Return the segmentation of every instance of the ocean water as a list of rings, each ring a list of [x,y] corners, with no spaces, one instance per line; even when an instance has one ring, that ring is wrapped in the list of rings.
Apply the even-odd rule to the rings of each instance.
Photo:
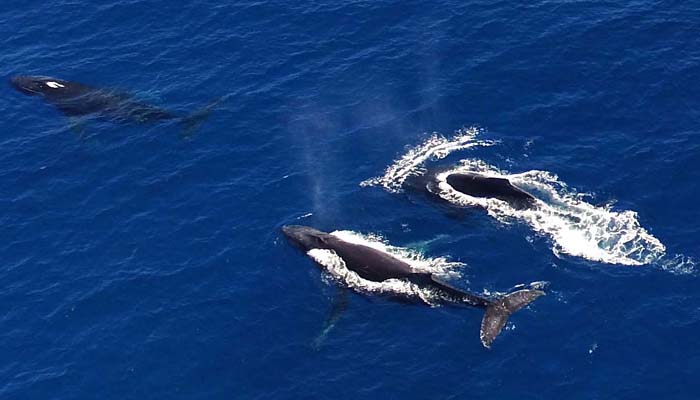
[[[698,397],[700,307],[698,178],[695,169],[700,163],[700,4],[693,1],[586,2],[542,1],[523,3],[480,1],[249,1],[29,0],[7,3],[0,11],[0,77],[37,73],[126,91],[145,101],[185,114],[220,96],[225,99],[190,139],[183,139],[175,122],[145,125],[89,122],[80,136],[56,109],[0,84],[1,131],[0,146],[0,399],[621,399],[690,399]],[[366,291],[350,296],[345,310],[326,325],[337,282],[282,238],[278,228],[287,223],[304,224],[400,250],[421,262],[445,261],[451,283],[478,293],[504,292],[518,284],[549,281],[548,294],[516,314],[489,351],[479,344],[480,310],[403,304]],[[450,207],[405,189],[404,179],[434,166],[507,177],[540,198],[542,212],[519,212],[500,203],[460,197],[441,186],[442,199],[468,208]]]

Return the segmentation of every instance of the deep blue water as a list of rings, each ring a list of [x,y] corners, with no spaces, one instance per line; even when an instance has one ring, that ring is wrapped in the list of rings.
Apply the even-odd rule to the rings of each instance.
[[[41,74],[126,90],[146,101],[185,113],[223,95],[226,99],[191,139],[180,139],[177,124],[129,125],[91,122],[79,138],[62,115],[36,98],[24,97],[6,84],[0,86],[0,108],[4,111],[0,140],[0,390],[1,399],[514,399],[692,399],[698,394],[700,299],[696,269],[700,187],[695,170],[700,163],[700,4],[694,1],[580,2],[397,1],[253,2],[243,1],[29,0],[7,3],[0,11],[0,75]],[[552,239],[517,221],[506,225],[478,211],[456,217],[425,199],[360,186],[434,131],[448,137],[464,126],[481,126],[481,138],[499,143],[467,154],[514,173],[532,170],[550,171],[593,204],[637,212],[640,224],[665,245],[669,259],[679,255],[689,260],[682,269],[660,261],[637,267],[615,265],[552,252]],[[278,228],[287,222],[377,234],[398,247],[421,243],[426,257],[446,256],[467,263],[460,284],[475,290],[506,290],[518,282],[550,281],[549,294],[515,316],[512,325],[488,351],[478,341],[481,311],[413,306],[357,294],[319,349],[311,345],[322,330],[335,291],[310,260],[282,240]]]

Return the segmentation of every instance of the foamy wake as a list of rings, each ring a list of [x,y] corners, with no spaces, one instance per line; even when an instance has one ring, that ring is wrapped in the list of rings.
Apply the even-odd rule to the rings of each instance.
[[[356,291],[369,294],[392,295],[398,295],[422,301],[430,305],[435,306],[440,304],[440,299],[437,293],[404,280],[394,279],[378,282],[366,280],[347,268],[345,263],[333,250],[319,249],[312,249],[307,254],[315,261],[324,266],[330,278]],[[389,254],[409,264],[416,272],[428,272],[443,277],[452,278],[459,277],[457,270],[465,264],[449,261],[444,258],[427,258],[413,250],[387,245],[379,237],[361,234],[349,231],[336,231],[331,234],[347,242],[364,245]]]
[[[438,174],[436,194],[449,202],[462,206],[478,206],[484,208],[493,217],[504,223],[515,220],[521,220],[530,225],[534,230],[551,238],[555,254],[566,254],[604,263],[630,265],[639,265],[652,263],[659,260],[665,253],[665,246],[640,225],[636,211],[612,211],[609,206],[599,207],[583,201],[582,196],[571,191],[555,175],[545,171],[530,171],[519,174],[506,174],[480,161],[467,160],[460,166],[448,171]],[[504,178],[537,197],[537,208],[518,210],[503,201],[495,199],[473,197],[454,190],[446,181],[447,175],[456,172],[477,172],[489,176]]]
[[[610,206],[595,206],[584,201],[584,196],[573,191],[554,174],[544,171],[530,171],[518,174],[508,174],[480,160],[463,160],[460,165],[437,176],[438,183],[435,194],[448,201],[461,206],[479,206],[501,222],[524,221],[537,232],[551,238],[555,255],[566,254],[608,264],[639,265],[657,263],[667,269],[675,270],[679,267],[685,270],[693,269],[693,260],[682,256],[677,263],[664,257],[666,249],[663,244],[640,225],[636,211],[613,211]],[[427,160],[445,158],[449,153],[481,145],[490,145],[494,142],[478,140],[479,131],[473,128],[460,131],[454,139],[447,139],[434,136],[424,143],[412,149],[386,169],[385,175],[362,182],[362,186],[381,186],[391,192],[398,192],[408,177],[424,173],[424,164]],[[534,209],[518,210],[497,199],[478,198],[466,195],[453,189],[445,180],[446,176],[455,172],[476,172],[489,176],[505,178],[538,198],[538,206]]]
[[[480,132],[479,128],[473,127],[460,129],[456,132],[452,138],[447,138],[438,134],[434,134],[427,139],[424,143],[411,149],[402,157],[387,168],[383,176],[372,178],[364,181],[359,184],[362,186],[381,186],[391,192],[397,192],[401,191],[402,186],[406,179],[412,176],[420,174],[424,163],[429,160],[438,160],[444,158],[455,151],[462,150],[478,146],[484,147],[494,145],[494,141],[476,139]]]

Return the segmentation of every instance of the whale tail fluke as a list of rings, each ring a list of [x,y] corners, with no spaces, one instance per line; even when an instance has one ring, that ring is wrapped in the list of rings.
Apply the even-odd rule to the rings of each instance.
[[[480,335],[481,342],[486,348],[490,348],[492,343],[504,327],[510,315],[521,309],[541,296],[545,294],[542,290],[524,289],[509,294],[504,297],[492,302],[486,307],[486,311],[482,321]]]
[[[182,128],[181,136],[184,138],[188,138],[193,135],[216,107],[223,99],[223,97],[218,97],[203,107],[184,117],[179,121]]]
[[[545,287],[541,283],[531,284],[529,289],[524,289],[518,290],[500,298],[493,300],[477,295],[466,292],[454,287],[435,276],[423,273],[425,274],[415,274],[411,278],[412,281],[428,281],[433,287],[437,288],[453,299],[457,299],[464,304],[487,309],[481,323],[480,338],[482,343],[486,348],[490,348],[491,344],[499,334],[505,325],[510,315],[523,308],[546,293],[540,289]]]

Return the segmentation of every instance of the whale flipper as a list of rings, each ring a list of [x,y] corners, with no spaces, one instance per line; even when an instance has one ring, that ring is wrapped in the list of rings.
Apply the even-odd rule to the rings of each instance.
[[[347,290],[343,288],[337,288],[331,306],[329,314],[324,324],[324,329],[314,340],[312,345],[315,350],[319,350],[328,335],[335,326],[338,321],[345,310],[347,309],[349,300]]]
[[[487,306],[485,314],[482,321],[481,327],[480,338],[482,343],[485,347],[489,348],[496,337],[501,331],[505,325],[510,315],[524,307],[539,297],[545,294],[542,290],[523,289],[512,293],[500,299],[494,301]]]
[[[77,138],[81,139],[86,135],[86,130],[87,122],[85,118],[77,117],[69,117],[69,129],[75,134]]]

